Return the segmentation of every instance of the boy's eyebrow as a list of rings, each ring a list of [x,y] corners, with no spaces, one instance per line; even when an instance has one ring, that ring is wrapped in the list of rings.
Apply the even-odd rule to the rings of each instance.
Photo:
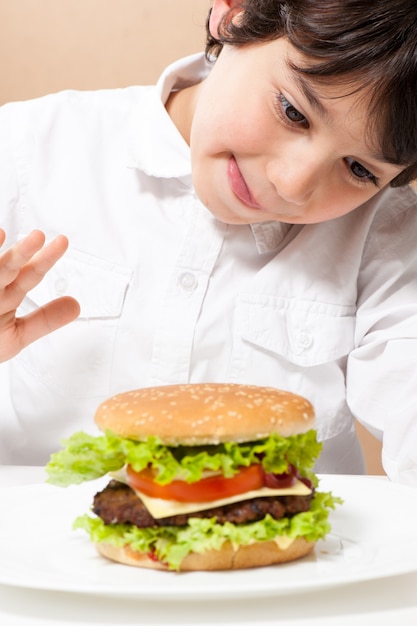
[[[297,85],[310,104],[320,117],[325,121],[330,122],[330,115],[328,111],[314,90],[308,82],[298,72],[294,71],[294,79]]]
[[[330,123],[331,119],[331,115],[330,114],[313,88],[306,79],[297,72],[298,71],[293,70],[293,76],[297,85],[312,107],[325,122]],[[384,164],[388,164],[392,165],[392,163],[388,162],[385,156],[381,151],[376,150],[371,153],[372,158]]]

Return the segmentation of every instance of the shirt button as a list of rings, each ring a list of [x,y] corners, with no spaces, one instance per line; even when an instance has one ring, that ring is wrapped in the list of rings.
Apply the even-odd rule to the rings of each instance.
[[[54,285],[55,287],[55,292],[58,294],[64,294],[67,290],[68,286],[68,282],[66,278],[62,277],[58,277],[60,278],[57,278]]]
[[[189,292],[193,291],[197,286],[198,282],[196,276],[191,272],[183,272],[179,277],[179,283],[182,289]]]
[[[305,331],[301,331],[297,336],[296,340],[297,344],[300,348],[305,349],[310,348],[313,343],[313,336],[309,333]]]

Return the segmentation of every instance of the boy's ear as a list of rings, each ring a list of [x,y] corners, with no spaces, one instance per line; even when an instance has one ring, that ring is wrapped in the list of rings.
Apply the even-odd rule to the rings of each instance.
[[[215,38],[219,37],[218,36],[218,29],[221,21],[224,15],[232,9],[238,5],[238,0],[213,0],[209,23],[210,34]]]

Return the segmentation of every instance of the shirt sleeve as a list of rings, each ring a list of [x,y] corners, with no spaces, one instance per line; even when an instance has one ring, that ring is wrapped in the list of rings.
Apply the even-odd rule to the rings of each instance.
[[[16,160],[16,156],[17,145],[13,138],[13,130],[16,111],[19,107],[19,104],[8,104],[0,107],[0,227],[6,231],[6,245],[11,243],[15,240],[17,233],[17,206],[19,198],[19,192],[17,176]]]
[[[5,105],[0,108],[0,227],[4,229],[6,233],[5,247],[10,246],[17,237],[17,207],[19,195],[16,166],[15,151],[12,138],[13,116],[14,105]],[[9,393],[9,368],[8,363],[0,363],[0,417],[2,434],[0,444],[0,463],[4,464],[10,462],[5,434],[15,421],[15,416]]]
[[[408,205],[394,212],[381,208],[368,240],[359,277],[355,346],[348,359],[346,383],[347,387],[347,401],[356,418],[383,442],[382,461],[386,472],[392,480],[417,486],[417,219],[417,206],[414,193],[408,189],[399,195],[400,200],[407,198]]]

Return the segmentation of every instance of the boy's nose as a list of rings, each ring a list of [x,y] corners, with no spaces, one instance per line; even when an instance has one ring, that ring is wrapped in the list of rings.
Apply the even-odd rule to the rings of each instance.
[[[325,175],[326,164],[316,155],[310,155],[302,151],[297,153],[295,151],[289,154],[281,155],[269,163],[267,174],[269,179],[276,189],[277,194],[284,200],[292,204],[301,205],[307,202]]]

